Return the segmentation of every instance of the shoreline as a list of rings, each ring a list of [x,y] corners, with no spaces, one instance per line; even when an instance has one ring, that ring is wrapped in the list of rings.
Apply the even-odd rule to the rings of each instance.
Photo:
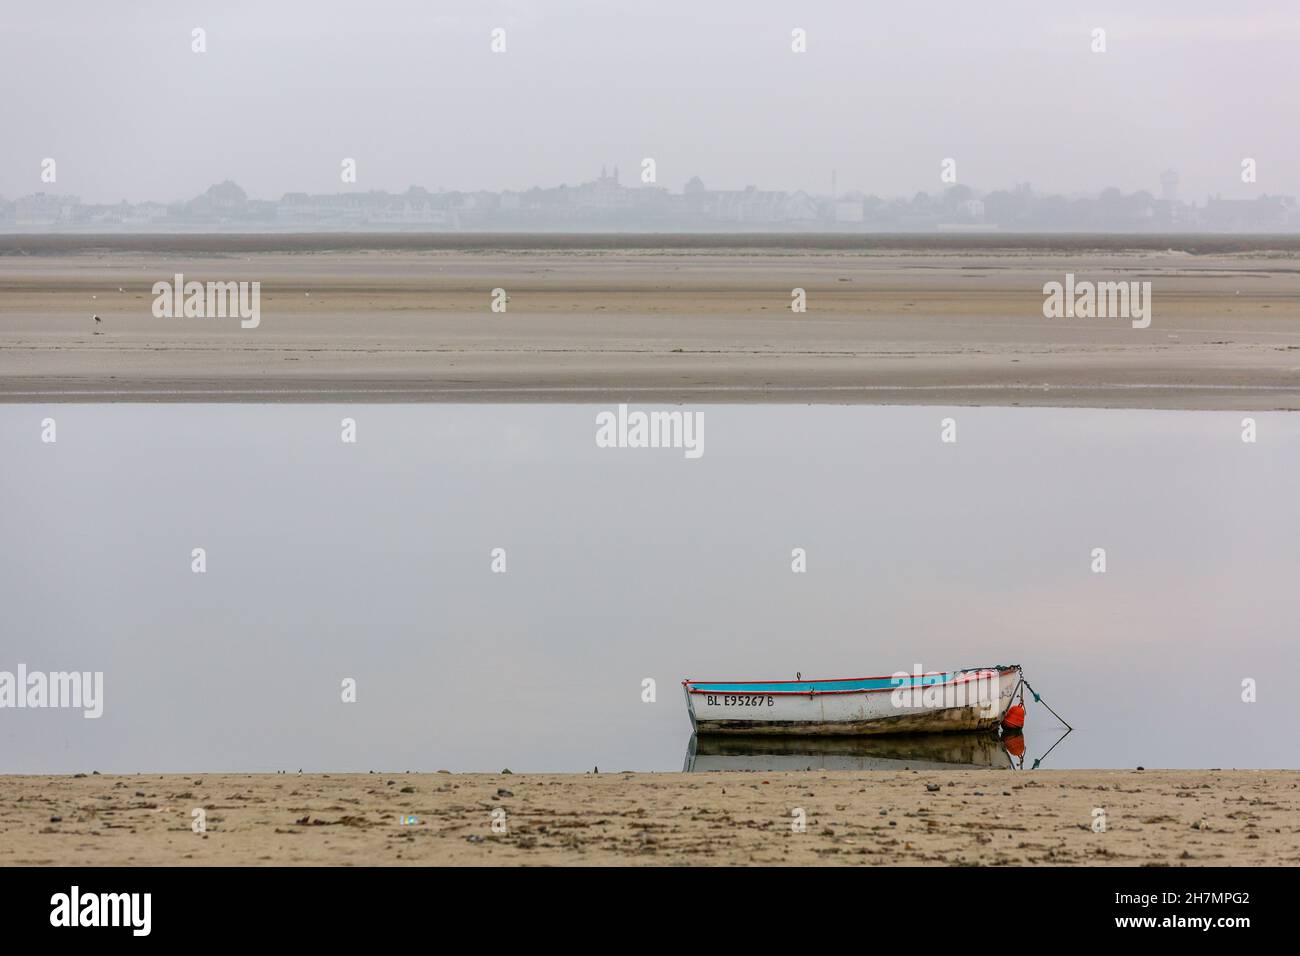
[[[459,402],[732,402],[1132,408],[1255,411],[1300,410],[1300,249],[1263,255],[1135,250],[983,249],[968,242],[952,252],[859,249],[852,254],[808,248],[530,248],[320,251],[308,242],[300,251],[238,253],[239,241],[206,235],[207,251],[136,252],[123,249],[0,256],[0,401]],[[1136,329],[1126,318],[1045,318],[1044,287],[1068,274],[1124,283],[1150,283],[1150,327]],[[238,318],[159,318],[152,315],[153,284],[178,274],[197,281],[259,283],[260,314],[255,328],[243,329]],[[806,294],[807,312],[791,311],[796,288]],[[494,290],[505,291],[506,311],[493,311]]]
[[[0,776],[0,865],[798,865],[1018,865],[1263,866],[1300,864],[1300,771],[1082,770],[957,770],[947,771],[516,774],[438,773]],[[203,809],[206,832],[193,831],[194,809]],[[805,811],[803,833],[790,826],[798,809]],[[1104,832],[1095,830],[1098,808],[1106,819]]]
[[[1269,253],[1300,254],[1300,233],[1131,232],[1127,233],[1039,232],[773,232],[760,230],[727,232],[511,231],[505,232],[475,231],[442,232],[407,230],[371,231],[195,231],[139,232],[0,232],[0,256],[67,255],[95,251],[203,254],[214,252],[476,251],[568,250],[645,251],[684,250],[693,252],[738,250],[864,252],[974,253],[999,251],[1077,252],[1177,252],[1194,255]]]
[[[0,403],[37,405],[58,404],[542,404],[605,407],[612,403],[685,406],[759,404],[873,405],[883,407],[949,407],[1066,409],[1103,408],[1136,411],[1238,411],[1262,413],[1300,411],[1300,395],[1285,387],[1220,385],[1195,387],[1122,383],[1047,388],[1015,385],[935,386],[700,386],[697,390],[664,386],[486,386],[481,387],[361,386],[264,388],[252,381],[190,384],[159,388],[153,385],[117,387],[79,381],[67,388],[0,389]],[[977,400],[982,390],[996,393],[996,403]],[[1023,391],[1022,401],[1009,400]]]

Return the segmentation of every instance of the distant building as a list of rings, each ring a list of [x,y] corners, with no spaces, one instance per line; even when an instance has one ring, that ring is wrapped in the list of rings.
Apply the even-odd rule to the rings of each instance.
[[[160,203],[147,201],[129,206],[122,216],[122,224],[135,225],[161,222],[167,218],[169,213],[168,208]]]
[[[220,214],[241,211],[249,200],[244,190],[232,181],[227,181],[212,186],[200,196],[186,204],[192,212],[199,214]]]
[[[834,221],[838,223],[862,223],[864,219],[864,208],[861,200],[835,200],[834,205]]]
[[[1208,200],[1203,214],[1202,225],[1214,230],[1239,232],[1272,231],[1286,228],[1292,221],[1296,201],[1290,197],[1262,196],[1255,199],[1246,200],[1214,198]]]
[[[81,204],[76,197],[65,197],[47,194],[42,192],[17,199],[15,203],[15,225],[20,226],[48,226],[73,222],[76,208]]]
[[[1179,177],[1176,171],[1169,169],[1162,173],[1161,178],[1161,199],[1170,203],[1177,203],[1178,193]]]
[[[631,198],[627,195],[630,191],[621,186],[619,182],[619,169],[615,164],[612,175],[607,175],[606,168],[602,166],[600,177],[592,183],[585,183],[576,188],[580,204],[599,210],[614,210],[623,209],[631,205]]]
[[[857,191],[815,196],[803,191],[766,190],[753,185],[737,190],[709,189],[700,177],[692,176],[678,193],[650,183],[621,184],[618,167],[603,167],[596,178],[573,186],[533,187],[523,191],[431,191],[415,185],[398,194],[377,190],[325,194],[287,193],[277,201],[253,200],[233,181],[218,183],[190,200],[165,205],[157,202],[84,204],[76,197],[39,193],[0,203],[0,230],[87,230],[333,231],[364,230],[453,231],[457,230],[688,231],[792,231],[822,228],[866,232],[994,231],[1120,232],[1208,230],[1230,232],[1300,232],[1300,207],[1292,197],[1270,196],[1239,200],[1214,197],[1203,206],[1177,200],[1178,174],[1171,169],[1162,174],[1160,198],[1144,190],[1126,194],[1113,186],[1096,194],[1057,195],[1036,193],[1026,184],[981,195],[964,185],[952,185],[941,193],[884,199]]]

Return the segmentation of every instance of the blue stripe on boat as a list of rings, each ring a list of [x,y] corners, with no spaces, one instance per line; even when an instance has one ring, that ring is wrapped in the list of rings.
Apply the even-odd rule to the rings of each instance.
[[[956,678],[959,672],[913,676],[887,677],[840,680],[812,681],[715,683],[688,681],[688,687],[692,690],[710,693],[770,693],[775,692],[802,693],[836,691],[858,691],[891,689],[902,686],[927,686],[939,683],[946,683]]]

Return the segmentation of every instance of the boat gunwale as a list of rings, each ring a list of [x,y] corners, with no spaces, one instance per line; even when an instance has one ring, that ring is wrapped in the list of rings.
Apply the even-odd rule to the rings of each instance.
[[[797,680],[705,681],[685,679],[682,683],[686,694],[746,693],[743,691],[698,690],[694,685],[711,683],[737,686],[750,685],[837,683],[876,680],[894,680],[897,675],[849,678],[834,678],[822,680]],[[920,689],[952,686],[988,675],[1000,677],[1005,673],[1018,670],[1020,665],[997,665],[993,667],[967,669],[956,671],[926,672],[919,674],[909,673],[908,678],[936,676],[958,675],[953,679],[920,685]],[[773,696],[814,696],[873,693],[891,693],[900,689],[916,689],[916,685],[898,683],[888,687],[835,690],[765,691],[760,693]]]

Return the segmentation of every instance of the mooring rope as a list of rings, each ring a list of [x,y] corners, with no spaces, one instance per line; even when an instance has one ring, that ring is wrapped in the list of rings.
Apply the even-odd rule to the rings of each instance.
[[[1067,729],[1065,733],[1053,744],[1051,748],[1039,758],[1035,759],[1031,770],[1036,770],[1044,759],[1045,760],[1061,741],[1072,732],[1072,729]]]
[[[1021,675],[1021,681],[1033,696],[1035,702],[1040,703],[1049,710],[1058,721],[1069,730],[1073,730],[1072,726],[1067,723],[1055,710],[1050,707],[1033,688],[1024,677],[1022,670]]]

